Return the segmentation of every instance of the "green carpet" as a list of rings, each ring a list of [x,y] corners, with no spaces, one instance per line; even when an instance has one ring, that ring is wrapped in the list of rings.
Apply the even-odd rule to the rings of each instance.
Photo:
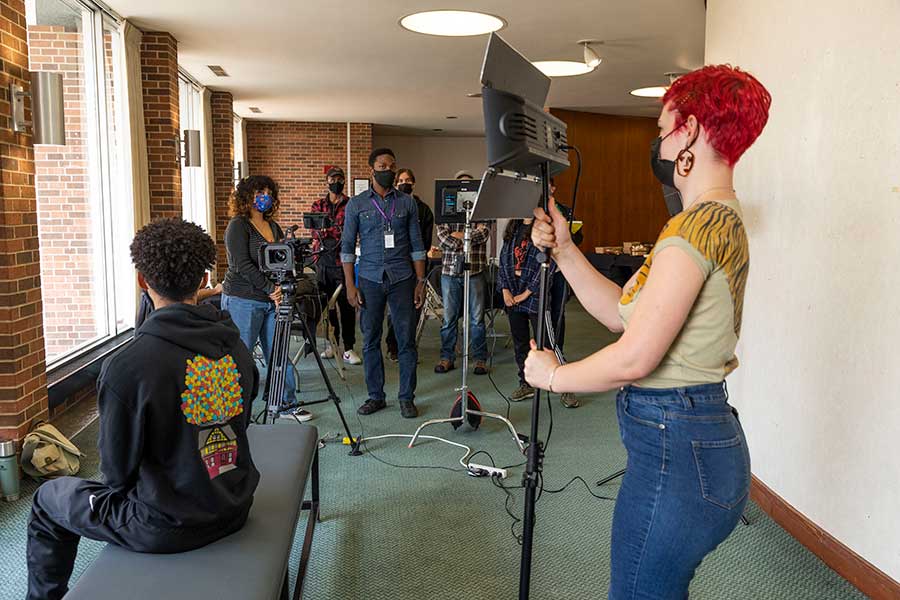
[[[370,441],[363,456],[350,457],[346,446],[330,442],[321,452],[321,522],[317,525],[304,595],[307,599],[480,599],[513,598],[517,595],[520,548],[511,531],[513,521],[504,508],[506,494],[486,480],[438,468],[401,468],[384,464],[458,469],[463,449],[426,439],[410,450],[402,438]],[[702,565],[691,587],[691,599],[754,599],[831,600],[865,597],[796,542],[752,503],[746,511],[752,525],[739,527]],[[531,598],[571,600],[605,598],[609,579],[609,543],[613,502],[593,498],[579,481],[562,493],[544,494],[538,504]],[[584,396],[580,409],[566,410],[553,398],[553,428],[544,469],[545,490],[557,489],[576,476],[582,476],[598,494],[616,496],[618,483],[593,488],[595,480],[622,467],[625,458],[615,424],[614,393]],[[460,370],[437,376],[432,371],[440,347],[437,322],[429,322],[421,344],[417,403],[422,414],[417,421],[401,420],[395,400],[378,414],[358,419],[354,409],[366,398],[361,367],[348,367],[346,384],[330,371],[354,435],[409,434],[426,418],[445,417],[456,394]],[[25,484],[21,501],[0,506],[0,599],[23,598],[25,590],[25,526],[34,484]],[[454,432],[446,423],[430,427],[423,433],[441,436],[489,453],[499,466],[519,464],[523,460],[502,422],[488,419],[479,430]],[[614,339],[573,302],[570,307],[567,347],[570,358],[581,357]],[[517,384],[511,348],[504,348],[505,337],[496,343],[494,380],[507,395]],[[494,390],[488,378],[472,376],[469,383],[486,410],[505,413],[508,405]],[[325,390],[311,357],[306,359],[299,377],[303,399],[321,398]],[[95,424],[75,440],[89,454],[81,474],[93,478],[98,472]],[[327,404],[313,407],[320,436],[342,434],[334,406]],[[89,564],[103,545],[86,539],[80,546],[76,576]],[[523,434],[529,431],[529,403],[512,404],[511,419]],[[397,391],[397,366],[387,362],[387,389],[389,400]],[[521,516],[524,494],[516,488],[508,507]],[[516,466],[505,484],[517,487],[523,469]],[[542,436],[545,440],[549,418],[546,405],[541,415]],[[497,319],[499,334],[507,331],[505,316]],[[292,580],[300,547],[297,543],[292,561]],[[491,464],[482,454],[474,461]]]

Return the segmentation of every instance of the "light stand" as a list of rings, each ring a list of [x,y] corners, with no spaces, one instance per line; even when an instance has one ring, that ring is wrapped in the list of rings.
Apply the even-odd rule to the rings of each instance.
[[[467,381],[468,373],[470,322],[469,297],[470,293],[472,220],[473,206],[471,201],[466,201],[464,205],[466,218],[465,218],[463,246],[464,250],[463,281],[463,345],[462,378],[461,386],[457,390],[461,404],[460,416],[441,419],[434,419],[427,421],[418,427],[407,447],[412,448],[424,428],[431,425],[441,423],[454,423],[458,421],[462,424],[468,423],[467,416],[472,415],[480,418],[484,417],[497,419],[505,423],[520,451],[525,452],[525,447],[513,425],[508,419],[500,415],[473,409],[469,407],[469,389]]]
[[[538,438],[541,399],[544,393],[541,389],[537,387],[532,401],[531,424],[529,443],[526,453],[527,462],[523,480],[525,491],[525,502],[523,519],[522,548],[520,567],[519,600],[525,600],[529,598],[536,497],[543,464],[544,452],[543,444]],[[548,253],[543,249],[539,254],[540,269],[538,308],[538,326],[536,343],[539,350],[543,350],[546,327],[546,310],[549,290],[548,277],[550,267]],[[542,207],[548,213],[550,164],[544,162],[541,166],[542,192]]]

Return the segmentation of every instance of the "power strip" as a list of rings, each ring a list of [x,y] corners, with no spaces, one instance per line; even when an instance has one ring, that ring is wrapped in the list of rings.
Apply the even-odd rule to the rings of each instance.
[[[483,476],[498,477],[502,479],[507,478],[508,474],[506,469],[499,468],[472,463],[468,463],[468,468],[471,473],[476,476]]]

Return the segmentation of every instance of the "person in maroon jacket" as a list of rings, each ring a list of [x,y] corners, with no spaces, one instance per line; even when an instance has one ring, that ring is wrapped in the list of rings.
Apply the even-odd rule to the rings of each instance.
[[[330,298],[339,285],[344,285],[344,276],[340,259],[340,244],[344,223],[345,210],[349,199],[343,192],[345,184],[345,175],[342,168],[334,166],[327,170],[326,179],[328,190],[327,194],[313,203],[310,212],[328,214],[331,218],[331,226],[325,229],[313,230],[313,251],[322,251],[317,257],[317,273],[320,289]],[[354,351],[356,326],[356,310],[349,304],[345,292],[338,295],[336,309],[329,312],[329,320],[335,331],[335,337],[343,340],[343,360],[350,364],[357,365],[361,363],[359,355]],[[322,354],[322,358],[333,358],[335,350],[329,345]]]

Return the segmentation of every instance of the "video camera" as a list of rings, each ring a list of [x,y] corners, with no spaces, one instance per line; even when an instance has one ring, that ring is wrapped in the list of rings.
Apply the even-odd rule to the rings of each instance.
[[[282,279],[288,275],[295,275],[303,270],[304,263],[312,256],[311,244],[312,240],[308,238],[296,238],[295,233],[299,226],[295,225],[287,230],[282,241],[263,244],[259,250],[259,265],[262,272],[275,275],[277,279]],[[307,213],[302,216],[305,229],[325,229],[332,226],[333,219],[326,213]]]

